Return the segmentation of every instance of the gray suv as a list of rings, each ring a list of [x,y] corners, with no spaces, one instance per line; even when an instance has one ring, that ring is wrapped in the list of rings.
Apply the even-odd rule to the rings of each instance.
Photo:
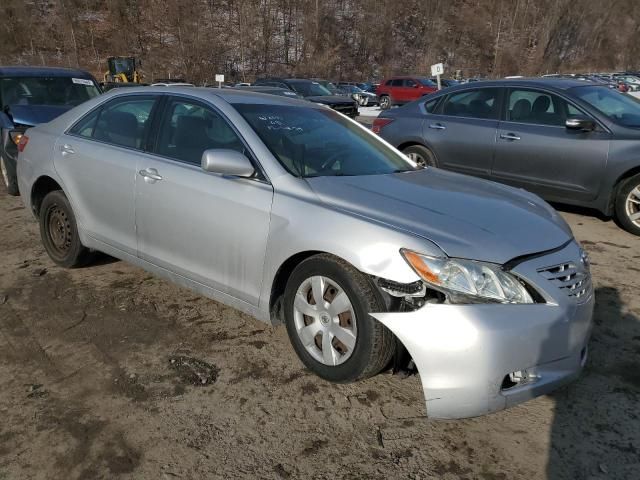
[[[385,112],[375,121],[373,130],[417,162],[497,181],[527,189],[550,201],[594,208],[609,216],[615,216],[623,228],[636,235],[640,235],[640,100],[592,82],[564,79],[519,79],[491,81],[457,86],[419,100],[399,109]]]

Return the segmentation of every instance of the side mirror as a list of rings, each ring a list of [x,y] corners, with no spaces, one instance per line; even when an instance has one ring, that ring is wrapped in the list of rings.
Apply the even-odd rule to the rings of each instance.
[[[565,125],[567,129],[574,130],[579,130],[587,132],[592,131],[597,127],[594,121],[588,118],[584,117],[571,117],[566,120]]]
[[[204,171],[226,175],[242,177],[250,177],[256,172],[250,160],[243,154],[235,150],[225,149],[210,149],[203,152],[201,162],[201,167]]]

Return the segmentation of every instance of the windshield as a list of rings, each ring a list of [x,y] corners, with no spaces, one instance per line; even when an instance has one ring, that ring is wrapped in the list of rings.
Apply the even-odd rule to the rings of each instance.
[[[299,93],[305,97],[312,96],[321,96],[332,95],[330,91],[326,88],[317,82],[289,82],[295,91]]]
[[[100,94],[99,90],[92,80],[82,78],[62,77],[13,77],[13,78],[0,78],[0,97],[3,105],[45,105],[62,106],[67,105],[76,106]]]
[[[636,128],[640,128],[640,100],[628,95],[606,87],[594,86],[583,86],[570,89],[575,96],[591,105],[613,121],[623,126]]]
[[[397,152],[341,115],[329,109],[279,105],[247,104],[233,104],[238,111],[251,126],[280,163],[293,175],[303,177],[330,176],[355,176],[397,173],[417,169],[405,156]]]

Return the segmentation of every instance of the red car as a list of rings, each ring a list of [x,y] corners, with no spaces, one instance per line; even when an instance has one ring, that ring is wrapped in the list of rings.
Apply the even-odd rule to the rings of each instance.
[[[425,77],[413,76],[396,76],[384,80],[377,88],[376,93],[379,98],[381,108],[385,110],[389,109],[392,105],[401,105],[410,102],[433,92],[437,91],[437,84]]]

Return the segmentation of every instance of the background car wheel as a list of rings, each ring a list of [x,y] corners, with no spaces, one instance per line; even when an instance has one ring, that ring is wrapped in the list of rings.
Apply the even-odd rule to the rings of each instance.
[[[619,187],[615,202],[616,217],[624,229],[633,234],[640,236],[640,173],[624,181]]]
[[[53,191],[46,195],[41,204],[39,219],[40,231],[43,244],[50,258],[58,265],[68,268],[84,265],[90,260],[90,251],[82,245],[78,234],[76,220],[68,200],[62,191]]]
[[[403,153],[408,156],[411,160],[424,167],[426,166],[437,167],[437,163],[434,154],[428,148],[421,145],[413,145],[402,149]]]
[[[0,170],[2,177],[3,183],[8,194],[13,196],[17,196],[19,194],[16,176],[15,170],[11,168],[11,165],[5,161],[4,157],[0,155]]]
[[[391,102],[389,96],[384,95],[380,97],[380,108],[383,110],[388,110],[391,106]]]
[[[327,254],[312,256],[300,264],[293,272],[287,283],[284,298],[285,318],[288,334],[295,351],[305,366],[320,377],[333,382],[350,382],[375,375],[388,365],[394,353],[395,345],[393,334],[368,313],[384,310],[384,302],[368,278],[346,262]]]

